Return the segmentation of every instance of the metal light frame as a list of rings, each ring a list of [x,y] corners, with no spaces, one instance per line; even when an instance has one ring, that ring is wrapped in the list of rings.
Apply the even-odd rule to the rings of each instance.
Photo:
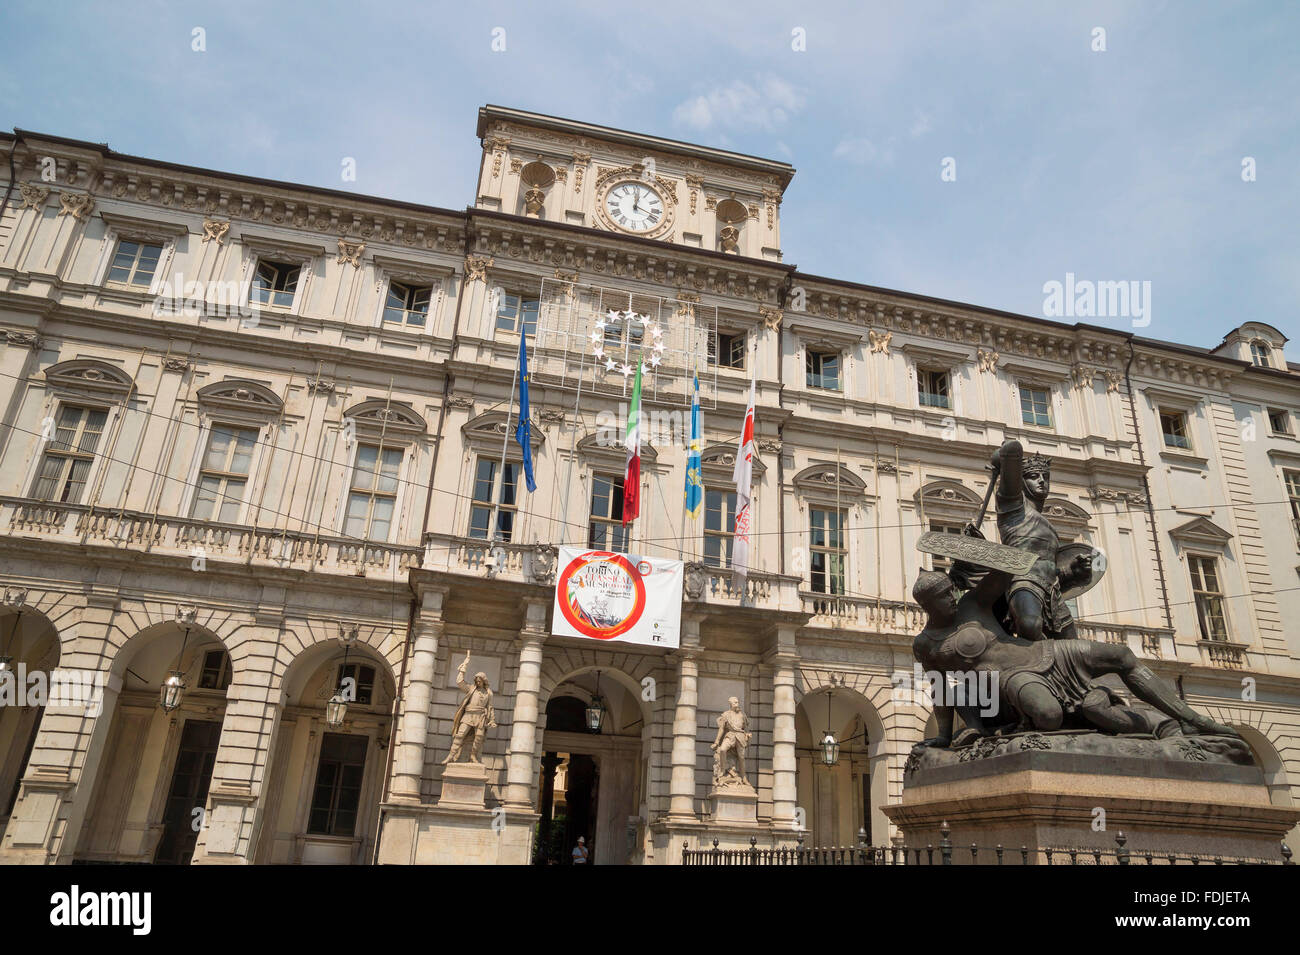
[[[187,642],[190,628],[187,624],[184,629],[184,635],[175,665],[168,673],[160,688],[160,705],[164,712],[170,713],[177,709],[182,703],[186,686],[181,668],[185,646]]]
[[[597,670],[596,690],[585,710],[586,726],[589,732],[597,734],[601,732],[605,715],[607,711],[607,706],[599,690],[600,671]]]
[[[326,704],[326,724],[332,728],[336,728],[342,725],[346,717],[348,705],[347,695],[344,693],[343,682],[346,673],[347,661],[351,643],[346,641],[343,662],[340,669],[339,683],[335,693]]]

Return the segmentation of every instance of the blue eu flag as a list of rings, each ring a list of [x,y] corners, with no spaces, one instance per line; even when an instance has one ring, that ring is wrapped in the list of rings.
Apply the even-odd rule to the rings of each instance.
[[[520,382],[520,405],[515,437],[521,448],[526,486],[529,493],[534,492],[536,487],[534,479],[530,437],[531,416],[529,406],[529,379],[526,348],[526,335],[522,321],[518,365],[518,374]]]

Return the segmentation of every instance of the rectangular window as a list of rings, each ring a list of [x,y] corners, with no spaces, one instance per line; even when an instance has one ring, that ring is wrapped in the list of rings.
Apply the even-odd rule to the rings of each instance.
[[[323,737],[307,832],[314,834],[349,837],[354,835],[364,773],[368,739],[362,736],[326,732]]]
[[[225,425],[214,425],[211,430],[198,481],[197,493],[193,502],[190,516],[197,519],[233,523],[237,521],[243,500],[250,468],[253,450],[256,445],[258,433],[257,429],[241,428]]]
[[[641,322],[635,320],[629,321],[625,318],[613,320],[606,316],[605,322],[604,341],[606,345],[616,347],[631,346],[638,346],[643,342],[644,326]]]
[[[737,499],[736,492],[714,489],[705,489],[704,539],[704,549],[703,562],[709,566],[723,568],[731,566]]]
[[[363,444],[359,446],[353,472],[344,528],[345,536],[366,540],[385,541],[389,539],[395,506],[399,470],[403,455],[402,449]]]
[[[501,494],[497,516],[498,539],[505,542],[511,541],[517,505],[516,494],[518,470],[519,465],[513,462],[505,462],[505,488],[499,488],[497,478],[501,462],[480,456],[477,464],[471,509],[469,537],[486,540],[490,537],[489,530],[493,508],[498,504],[498,493]]]
[[[1223,606],[1223,596],[1217,576],[1216,562],[1214,558],[1190,555],[1189,563],[1194,597],[1202,639],[1207,640],[1226,641],[1228,637]]]
[[[806,355],[806,387],[830,390],[840,390],[840,356],[836,353],[823,353],[808,351]]]
[[[1283,471],[1284,480],[1290,505],[1293,526],[1298,540],[1300,540],[1300,470],[1292,470],[1288,469]]]
[[[917,374],[919,404],[923,407],[930,407],[946,409],[951,408],[949,392],[949,372],[918,369]]]
[[[228,653],[223,650],[212,650],[205,653],[203,665],[199,681],[199,688],[224,690],[228,688],[231,681],[231,661]]]
[[[367,665],[350,663],[345,665],[340,665],[337,672],[335,687],[344,687],[344,680],[351,680],[350,687],[354,693],[351,701],[363,705],[368,705],[372,702],[375,679],[375,669]]]
[[[1272,408],[1268,408],[1267,412],[1270,430],[1273,434],[1284,435],[1291,435],[1292,431],[1290,418],[1290,414],[1284,409]]]
[[[279,308],[292,308],[301,270],[299,266],[276,262],[264,261],[258,263],[256,274],[251,294],[251,302]]]
[[[953,534],[960,534],[964,531],[962,525],[948,523],[932,519],[929,523],[929,531]],[[946,573],[952,568],[952,559],[931,554],[932,570],[937,572]]]
[[[733,334],[714,331],[709,334],[707,347],[708,351],[707,364],[736,369],[743,369],[745,365],[745,336],[741,334]]]
[[[148,288],[152,282],[161,256],[162,246],[153,243],[125,240],[120,240],[108,272],[107,281],[138,288]]]
[[[63,406],[60,411],[55,430],[41,461],[33,496],[39,500],[75,504],[80,502],[84,489],[107,418],[106,410],[74,406]]]
[[[846,552],[843,535],[845,512],[827,509],[810,508],[811,590],[822,594],[841,595],[845,594],[845,574]]]
[[[627,529],[622,524],[624,488],[624,479],[596,474],[592,478],[592,488],[588,544],[589,548],[617,552],[626,552],[628,541]]]
[[[1050,406],[1050,396],[1048,391],[1021,384],[1020,389],[1020,396],[1023,424],[1043,427],[1051,427]]]
[[[383,322],[416,327],[425,327],[432,293],[431,287],[423,287],[409,286],[390,281],[383,314]]]
[[[1161,409],[1159,415],[1162,433],[1165,446],[1185,450],[1191,450],[1191,444],[1188,434],[1186,415],[1181,412],[1172,412]]]
[[[501,296],[496,315],[496,329],[518,334],[521,321],[526,335],[535,335],[539,308],[539,299],[508,293]]]

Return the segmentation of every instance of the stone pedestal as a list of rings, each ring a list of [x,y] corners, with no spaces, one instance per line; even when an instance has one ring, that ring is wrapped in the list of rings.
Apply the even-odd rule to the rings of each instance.
[[[707,824],[715,826],[757,826],[757,814],[758,794],[748,782],[724,786],[716,786],[710,790],[708,797],[709,808],[707,818]]]
[[[946,821],[951,828],[954,863],[970,862],[970,844],[989,849],[1003,845],[1007,864],[1020,863],[1020,846],[1028,846],[1030,862],[1045,862],[1044,847],[1115,850],[1119,830],[1127,836],[1127,851],[1139,857],[1146,852],[1281,860],[1280,842],[1300,817],[1300,810],[1272,805],[1260,768],[1208,758],[1201,743],[1119,739],[1101,746],[1096,739],[1060,744],[1034,734],[1016,741],[958,751],[917,752],[909,761],[901,802],[883,808],[911,848],[940,845],[940,826]],[[993,853],[980,853],[983,862],[994,862]]]
[[[382,807],[382,825],[378,860],[380,864],[428,865],[527,865],[531,860],[534,832],[539,816],[534,812],[517,812],[504,808],[496,810],[451,808],[441,804],[413,806],[406,803],[389,803]]]
[[[483,810],[485,806],[485,794],[488,775],[488,769],[482,764],[466,762],[458,762],[446,765],[443,770],[441,794],[437,805],[441,808],[469,810]]]

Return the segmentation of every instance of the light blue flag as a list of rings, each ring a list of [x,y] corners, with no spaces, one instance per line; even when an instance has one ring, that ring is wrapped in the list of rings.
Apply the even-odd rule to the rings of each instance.
[[[698,373],[694,377],[694,391],[691,409],[691,427],[686,480],[684,493],[686,510],[691,517],[697,516],[703,499],[703,491],[701,471],[701,430]]]

